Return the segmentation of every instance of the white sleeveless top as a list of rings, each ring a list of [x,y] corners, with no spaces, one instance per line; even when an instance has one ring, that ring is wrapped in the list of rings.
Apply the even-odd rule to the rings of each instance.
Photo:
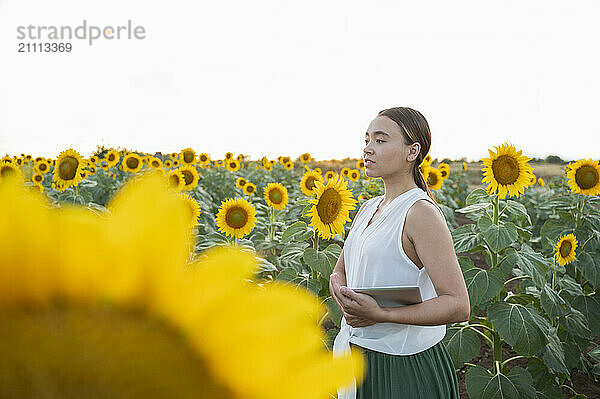
[[[376,287],[402,285],[416,285],[420,287],[423,302],[438,296],[425,268],[419,269],[405,253],[402,247],[402,235],[403,227],[408,210],[417,200],[424,199],[432,202],[444,217],[443,213],[437,204],[420,188],[416,187],[401,194],[385,207],[377,219],[367,226],[384,197],[383,195],[368,200],[357,217],[351,230],[344,243],[344,257],[347,286],[352,288]],[[334,341],[333,350],[334,358],[350,351],[350,342],[359,346],[376,351],[394,355],[411,355],[428,349],[443,339],[446,332],[446,325],[424,326],[386,322],[364,327],[355,328],[348,325],[343,317],[341,323],[341,329]],[[338,390],[338,399],[356,399],[356,387],[355,382],[346,388]]]

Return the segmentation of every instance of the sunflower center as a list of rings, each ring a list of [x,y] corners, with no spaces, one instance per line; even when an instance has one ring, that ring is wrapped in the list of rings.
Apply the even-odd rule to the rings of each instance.
[[[275,204],[280,204],[282,201],[283,197],[280,191],[275,189],[270,191],[269,196],[270,200]]]
[[[131,169],[135,169],[137,168],[139,164],[139,160],[138,159],[134,157],[131,157],[127,159],[126,163],[127,167]]]
[[[36,182],[41,182],[43,180],[43,176],[39,175],[35,175],[34,179],[35,179]]]
[[[492,166],[492,170],[495,178],[499,184],[503,185],[507,185],[514,184],[517,180],[519,176],[519,166],[516,160],[512,156],[506,155],[502,155],[493,161]]]
[[[252,186],[247,186],[247,190],[248,192],[252,192],[254,191],[254,187]]]
[[[5,177],[10,176],[15,174],[15,170],[11,167],[5,166],[0,168],[0,177]]]
[[[232,162],[229,164],[231,168],[235,168],[236,167],[236,163],[234,162]]]
[[[248,216],[245,210],[239,206],[235,206],[228,210],[226,217],[226,221],[229,226],[236,229],[242,228],[248,221]]]
[[[589,165],[584,165],[577,169],[575,176],[575,180],[578,186],[583,189],[589,189],[595,187],[598,183],[600,178],[598,172],[596,168]]]
[[[568,241],[563,241],[560,247],[560,251],[559,249],[560,255],[564,258],[566,258],[570,253],[572,248],[572,244]]]
[[[342,205],[342,199],[339,193],[334,189],[330,188],[325,190],[321,196],[317,205],[317,212],[321,220],[324,224],[328,224],[333,223],[336,219],[341,209]]]
[[[188,185],[192,183],[194,179],[194,177],[191,171],[187,170],[183,170],[185,171],[182,171],[184,177],[185,183],[185,185]]]
[[[431,186],[435,186],[438,182],[438,178],[437,174],[433,173],[430,173],[428,177],[428,185]]]
[[[139,312],[101,308],[56,307],[44,310],[4,313],[0,318],[0,350],[5,360],[0,368],[0,396],[23,397],[66,398],[84,397],[107,398],[111,397],[208,398],[228,399],[234,397],[232,393],[212,379],[205,363],[191,348],[182,336],[163,323],[148,318]]]
[[[169,184],[172,188],[176,188],[179,184],[180,183],[180,179],[178,175],[170,175],[169,178]]]
[[[41,171],[45,171],[47,168],[47,164],[43,163],[40,163],[38,166],[39,170]]]
[[[59,167],[58,166],[59,177],[64,180],[72,180],[76,176],[76,172],[79,164],[79,161],[75,157],[67,156],[61,160]]]
[[[159,167],[159,162],[155,160],[153,161],[152,161],[151,165],[156,168]]]
[[[115,155],[113,154],[109,154],[107,159],[108,159],[109,162],[113,162],[115,159]]]
[[[309,176],[306,181],[305,185],[307,189],[312,190],[315,188],[315,178],[311,176]]]
[[[201,155],[200,158],[201,161],[204,162],[207,160],[207,157],[203,155]]]
[[[441,176],[444,177],[446,177],[447,173],[446,170],[442,170],[441,172]]]
[[[183,158],[186,163],[191,163],[194,159],[194,154],[192,152],[188,151],[186,152],[184,152]]]

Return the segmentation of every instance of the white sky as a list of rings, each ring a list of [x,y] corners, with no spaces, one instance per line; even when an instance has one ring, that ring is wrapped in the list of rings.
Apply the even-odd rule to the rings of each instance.
[[[128,0],[81,1],[0,0],[0,157],[3,153],[54,156],[71,146],[87,157],[97,144],[149,151],[173,152],[189,146],[219,159],[228,151],[259,157],[310,153],[317,159],[361,157],[366,127],[379,109],[406,105],[423,112],[432,129],[432,157],[477,160],[488,155],[487,149],[508,140],[530,158],[556,154],[565,159],[600,158],[600,51],[600,1],[341,1],[311,0],[288,2],[278,0],[184,1]],[[73,41],[72,53],[18,53],[17,25],[81,25],[84,19],[95,26],[124,25],[129,20],[146,28],[145,41],[96,41],[90,48],[85,41]]]

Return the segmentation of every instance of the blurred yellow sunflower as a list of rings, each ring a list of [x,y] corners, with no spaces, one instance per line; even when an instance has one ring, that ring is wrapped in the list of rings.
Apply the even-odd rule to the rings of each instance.
[[[347,178],[350,171],[350,168],[346,167],[343,167],[341,170],[340,175]]]
[[[34,172],[38,172],[39,173],[44,174],[48,172],[50,168],[48,164],[45,160],[35,164],[34,168]]]
[[[249,196],[253,195],[255,193],[256,189],[257,188],[255,184],[248,182],[243,186],[243,188],[242,189],[245,194]]]
[[[315,171],[317,173],[322,174],[322,172],[321,168],[317,167],[312,170]]]
[[[556,244],[554,248],[555,254],[556,259],[560,265],[565,265],[575,260],[575,251],[577,247],[578,243],[575,236],[572,234],[567,234],[569,235],[562,236]]]
[[[544,182],[543,178],[540,177],[538,180],[538,184],[542,187],[546,186],[545,185],[545,180]]]
[[[351,169],[348,175],[348,178],[353,181],[358,181],[360,177],[360,173],[359,171],[355,169]]]
[[[179,157],[179,153],[175,152],[174,152],[170,154],[169,153],[169,157],[170,157],[172,161],[177,160]]]
[[[178,169],[173,169],[175,170],[170,170],[167,174],[167,181],[168,187],[177,192],[182,190],[185,185],[185,178],[182,172]]]
[[[422,162],[422,165],[427,166],[431,165],[433,161],[431,155],[429,154],[427,154],[424,158]]]
[[[283,157],[283,155],[280,160],[281,163],[284,164],[289,163],[291,162],[291,158],[288,156]]]
[[[364,165],[364,161],[365,160],[361,159],[356,162],[356,168],[359,169],[359,170],[364,168],[365,164]]]
[[[288,203],[289,199],[287,189],[286,187],[279,183],[269,183],[264,189],[264,198],[268,206],[280,210],[284,210]]]
[[[285,165],[284,166],[286,170],[292,170],[294,166],[292,162],[287,162],[283,164]]]
[[[328,171],[325,173],[325,177],[328,181],[329,180],[335,176],[336,174],[336,173],[332,171]]]
[[[173,163],[171,159],[166,159],[165,161],[164,159],[163,166],[168,169],[172,167],[173,165]]]
[[[95,164],[97,163],[98,159],[98,157],[94,155],[92,155],[88,160],[90,163]]]
[[[488,183],[486,190],[491,195],[498,191],[498,197],[504,199],[507,194],[518,197],[524,192],[524,188],[528,186],[530,179],[533,174],[533,169],[527,162],[532,159],[521,155],[522,151],[516,151],[515,147],[511,144],[506,143],[500,146],[495,146],[496,152],[488,149],[491,158],[484,158],[482,170],[484,177],[481,182]]]
[[[159,158],[153,157],[151,157],[148,163],[151,168],[156,169],[162,168],[162,162]]]
[[[467,163],[463,161],[462,163],[462,167],[465,172],[467,169]]]
[[[39,173],[34,173],[32,177],[32,182],[37,183],[42,183],[44,179],[44,177],[43,175]]]
[[[205,153],[201,153],[198,155],[198,159],[199,163],[203,165],[206,164],[210,162],[210,157]]]
[[[195,166],[193,165],[183,165],[177,169],[181,172],[182,176],[183,174],[185,185],[184,183],[183,189],[188,191],[193,189],[197,186],[199,179],[199,175]]]
[[[598,161],[594,161],[591,159],[582,159],[570,165],[567,173],[568,183],[573,193],[581,194],[590,196],[600,194],[600,166]]]
[[[195,227],[198,222],[198,218],[201,213],[201,209],[197,201],[192,197],[186,193],[180,193],[179,195],[184,201],[189,211],[189,223],[190,227]]]
[[[306,163],[310,162],[311,158],[310,154],[309,153],[305,153],[300,156],[300,160],[302,163]]]
[[[322,175],[314,171],[309,171],[304,174],[300,181],[300,186],[301,190],[305,195],[310,196],[314,196],[314,190],[316,186],[316,182],[318,181],[322,183],[324,182]]]
[[[241,188],[243,188],[244,185],[246,185],[247,181],[245,178],[241,177],[238,177],[236,181],[236,187]]]
[[[233,153],[229,152],[228,151],[225,155],[225,159],[228,160],[233,159]]]
[[[140,171],[143,165],[141,157],[135,153],[131,153],[124,156],[121,166],[122,170],[126,172],[132,173],[136,173]]]
[[[57,159],[52,180],[56,183],[58,190],[62,191],[69,187],[77,186],[81,180],[81,173],[83,170],[84,164],[81,155],[76,151],[70,148],[60,153]]]
[[[110,150],[105,154],[104,158],[108,164],[108,168],[114,167],[119,161],[120,159],[120,154],[119,152],[114,150]]]
[[[426,171],[426,175],[423,176],[428,186],[431,190],[437,190],[441,188],[443,183],[442,173],[438,168],[428,167]]]
[[[347,181],[336,174],[325,186],[320,180],[315,180],[315,185],[314,194],[317,197],[308,201],[313,204],[307,215],[311,217],[310,224],[323,239],[329,239],[336,234],[341,234],[344,230],[344,226],[345,222],[350,221],[349,212],[354,209],[357,202],[352,196],[352,192],[347,189]]]
[[[534,175],[531,176],[531,177],[528,185],[531,186],[535,185],[537,180],[536,176]]]
[[[231,237],[239,238],[243,238],[244,235],[249,234],[255,225],[256,221],[256,212],[254,206],[246,200],[242,198],[230,198],[222,202],[216,217],[216,223],[220,231]]]
[[[238,160],[231,158],[232,159],[228,159],[226,163],[226,169],[232,172],[235,172],[239,170],[240,168],[240,164]]]
[[[184,164],[191,165],[195,165],[196,163],[196,155],[194,150],[190,148],[185,148],[187,149],[182,150],[179,158],[181,163]]]
[[[174,168],[176,168],[180,166],[180,161],[178,159],[174,159],[176,160],[173,160],[172,164]]]

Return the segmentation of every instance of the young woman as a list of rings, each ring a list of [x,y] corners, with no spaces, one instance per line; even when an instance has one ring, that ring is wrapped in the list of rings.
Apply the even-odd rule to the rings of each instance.
[[[348,351],[351,345],[364,353],[367,361],[366,377],[357,387],[355,383],[338,389],[338,399],[459,398],[457,375],[449,354],[441,341],[446,333],[446,324],[468,320],[470,316],[470,305],[465,282],[455,254],[452,239],[441,210],[432,197],[419,167],[430,148],[431,136],[428,124],[422,114],[410,108],[399,107],[380,111],[366,131],[364,152],[365,174],[373,178],[381,177],[384,183],[385,194],[366,201],[358,211],[330,280],[330,292],[343,313],[340,331],[334,342],[334,358]],[[381,308],[371,296],[354,292],[352,288],[391,286],[397,285],[419,285],[423,302],[402,307]]]

